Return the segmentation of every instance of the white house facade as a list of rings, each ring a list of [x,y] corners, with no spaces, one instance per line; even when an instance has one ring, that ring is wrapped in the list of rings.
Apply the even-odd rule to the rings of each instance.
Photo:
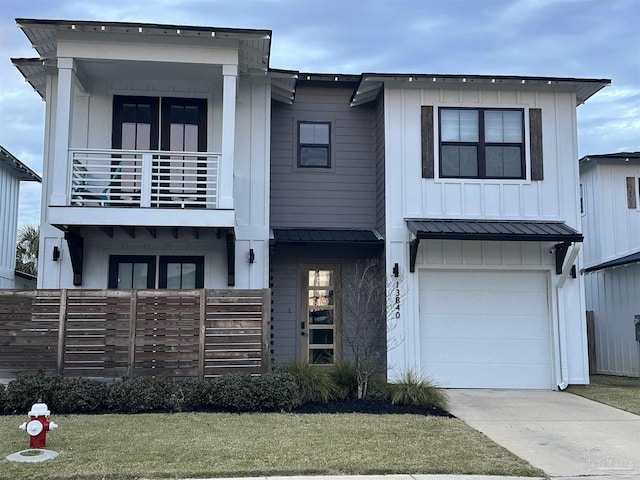
[[[2,146],[0,146],[0,289],[11,289],[16,288],[15,270],[16,260],[16,241],[18,222],[18,212],[20,181],[41,181],[40,177]]]
[[[350,357],[346,347],[357,333],[357,314],[347,312],[348,284],[368,264],[386,292],[386,326],[368,334],[379,347],[379,362],[390,380],[412,368],[445,386],[456,388],[563,388],[570,383],[588,383],[583,278],[578,276],[582,230],[578,191],[576,107],[611,82],[607,80],[531,77],[379,74],[339,75],[276,70],[269,67],[271,31],[125,23],[16,20],[40,55],[40,59],[14,59],[14,63],[47,102],[39,288],[272,288],[271,357],[274,362],[303,361],[327,365]]]
[[[271,89],[268,68],[271,32],[266,30],[220,29],[164,25],[20,19],[16,21],[40,55],[40,59],[14,59],[14,64],[46,101],[44,171],[45,182],[42,197],[39,288],[265,288],[268,274],[269,143]]]
[[[384,103],[385,201],[385,228],[386,270],[394,284],[389,296],[396,309],[388,329],[388,375],[390,379],[408,369],[415,369],[443,386],[457,388],[563,388],[570,383],[588,383],[583,281],[575,274],[582,237],[578,193],[576,106],[609,83],[605,80],[422,75],[364,74],[351,102],[354,106],[381,95]]]
[[[584,245],[584,273],[586,293],[586,308],[594,312],[594,328],[597,372],[603,374],[633,376],[640,376],[640,344],[636,332],[636,324],[640,324],[640,152],[622,152],[602,155],[590,155],[580,159],[581,212],[583,217]]]

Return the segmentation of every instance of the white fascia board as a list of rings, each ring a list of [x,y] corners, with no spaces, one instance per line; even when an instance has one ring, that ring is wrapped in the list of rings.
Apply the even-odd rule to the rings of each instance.
[[[108,207],[103,208],[97,207],[66,207],[48,206],[47,211],[47,223],[54,225],[101,226],[128,226],[151,227],[169,227],[173,226],[194,227],[235,227],[235,210],[194,210],[172,209],[124,209]]]

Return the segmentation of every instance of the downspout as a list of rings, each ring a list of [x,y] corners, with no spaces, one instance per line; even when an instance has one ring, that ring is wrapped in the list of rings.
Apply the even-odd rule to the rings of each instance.
[[[573,265],[580,251],[580,243],[573,243],[571,251],[564,262],[562,271],[556,285],[557,299],[558,327],[558,344],[560,368],[560,381],[558,385],[559,390],[563,390],[567,388],[568,384],[568,364],[566,348],[566,325],[564,311],[564,300],[563,287],[571,271]]]

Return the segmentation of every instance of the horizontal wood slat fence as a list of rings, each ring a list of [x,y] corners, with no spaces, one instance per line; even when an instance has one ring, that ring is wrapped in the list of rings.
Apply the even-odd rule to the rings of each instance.
[[[14,377],[18,372],[34,372],[38,370],[76,377],[115,378],[126,376],[159,375],[199,378],[215,377],[227,373],[261,373],[269,369],[268,347],[270,299],[269,290],[38,290],[32,291],[0,290],[0,376]]]

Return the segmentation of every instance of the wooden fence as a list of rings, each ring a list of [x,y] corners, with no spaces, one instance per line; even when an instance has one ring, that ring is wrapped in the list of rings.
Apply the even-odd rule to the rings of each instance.
[[[30,291],[0,290],[0,376],[11,377],[20,372],[42,370],[67,376],[106,378],[147,375],[164,375],[180,377],[206,378],[234,372],[259,373],[269,369],[268,351],[270,295],[269,290],[203,290],[40,290]]]

